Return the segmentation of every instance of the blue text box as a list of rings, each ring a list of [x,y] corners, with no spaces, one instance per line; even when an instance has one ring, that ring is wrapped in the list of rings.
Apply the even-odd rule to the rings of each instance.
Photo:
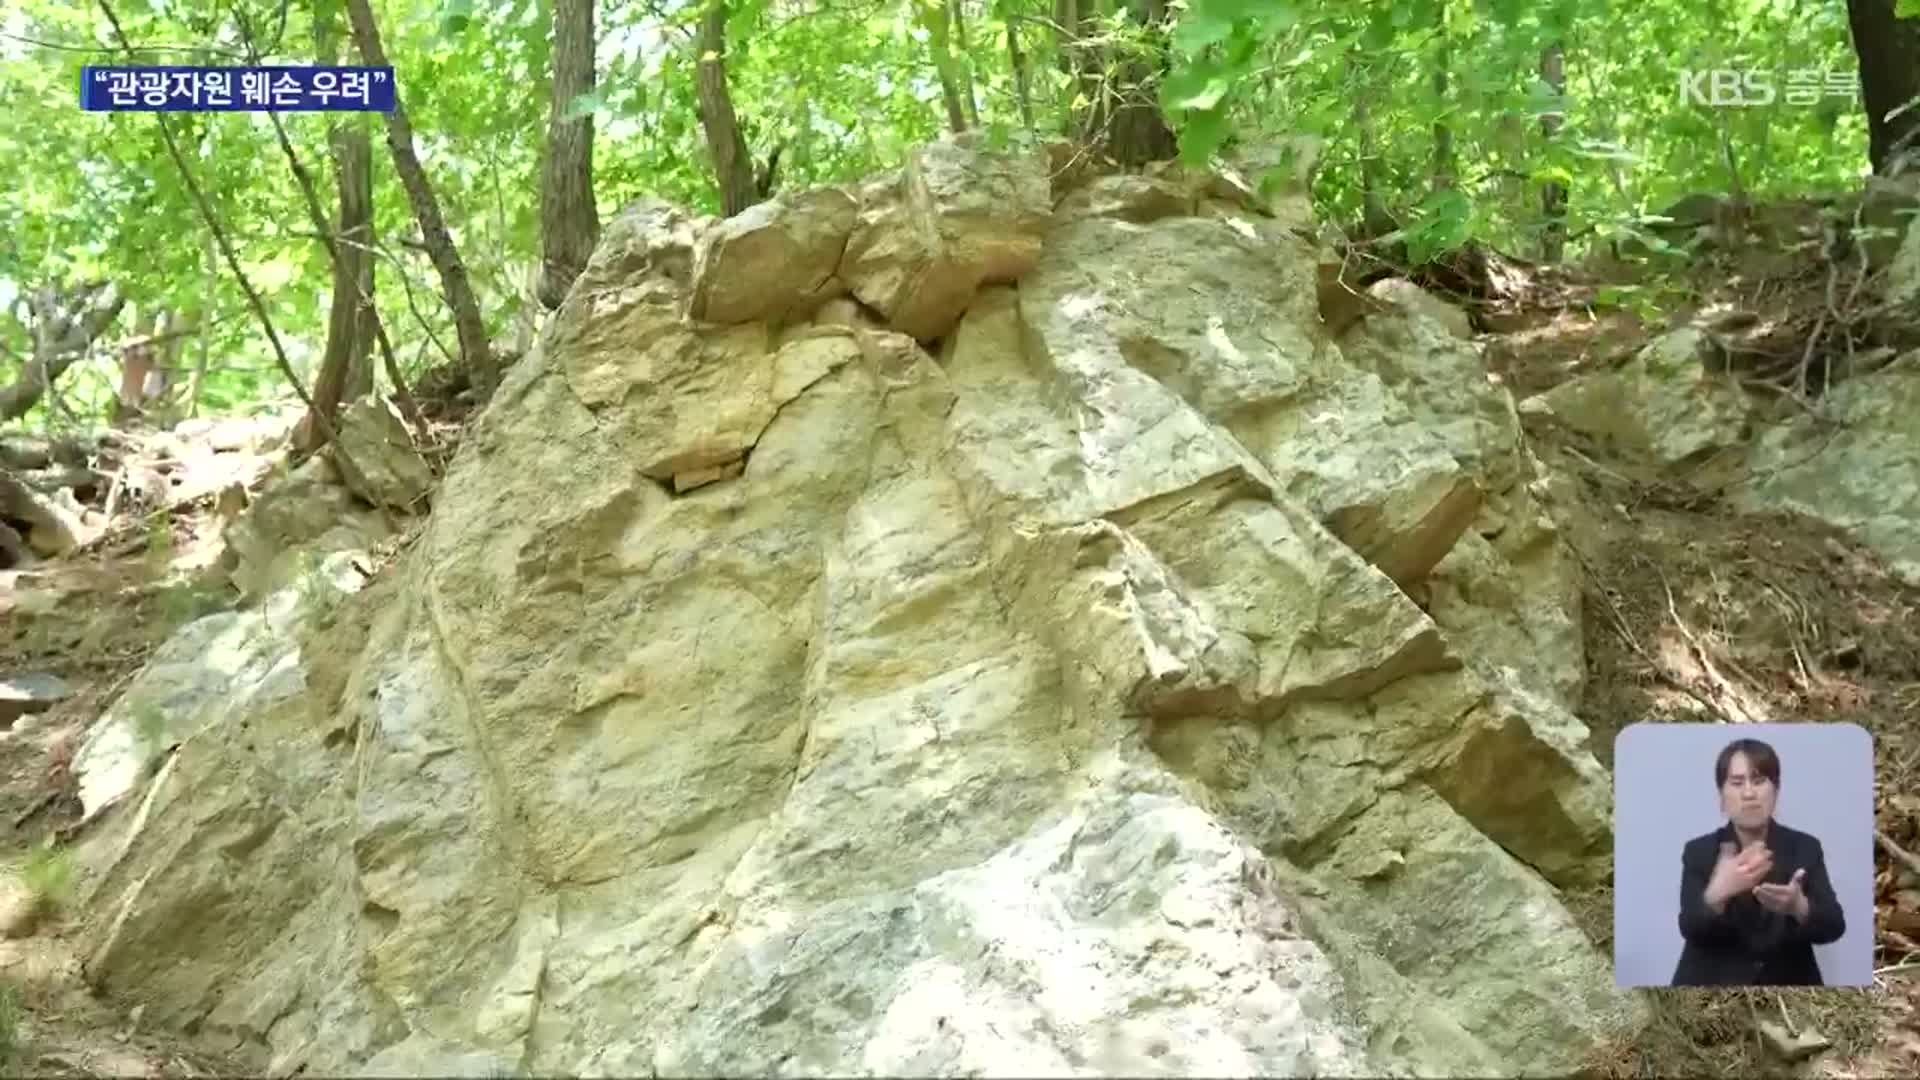
[[[396,100],[392,66],[85,66],[81,74],[81,107],[87,111],[392,111]]]

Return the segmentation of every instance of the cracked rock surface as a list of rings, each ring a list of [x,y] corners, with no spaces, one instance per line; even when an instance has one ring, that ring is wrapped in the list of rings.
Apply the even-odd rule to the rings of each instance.
[[[1641,1019],[1559,899],[1608,872],[1609,783],[1568,703],[1579,625],[1506,391],[1447,377],[1471,347],[1417,309],[1336,343],[1316,322],[1314,250],[1248,198],[1108,199],[1050,218],[1046,156],[999,155],[965,143],[922,148],[900,174],[844,192],[797,196],[720,227],[647,202],[618,219],[538,346],[512,370],[436,493],[430,526],[368,607],[364,646],[339,677],[277,624],[298,610],[223,616],[136,678],[125,699],[165,705],[159,742],[135,705],[108,714],[81,764],[91,820],[82,858],[94,982],[151,1004],[149,1020],[223,1035],[275,1073],[667,1075],[1480,1075],[1561,1072]]]

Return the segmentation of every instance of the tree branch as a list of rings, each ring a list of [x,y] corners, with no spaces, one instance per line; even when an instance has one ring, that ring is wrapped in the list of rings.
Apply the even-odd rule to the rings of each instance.
[[[313,411],[313,401],[294,368],[260,296],[245,273],[230,242],[174,139],[163,112],[154,112],[154,116],[166,148],[201,216],[264,329],[283,374],[309,411]],[[133,48],[108,0],[96,0],[123,48],[132,54]],[[329,441],[335,435],[330,422],[326,425]]]
[[[279,143],[302,192],[313,224],[335,270],[341,270],[342,259],[308,174],[298,157],[276,112],[268,111]],[[372,297],[360,290],[362,304],[366,305],[387,372],[404,415],[417,434],[424,434],[427,429],[400,373],[383,321]],[[243,16],[235,12],[250,63],[257,63],[258,54]],[[335,452],[340,453],[330,416],[321,416],[322,431],[327,442],[335,443]],[[314,401],[307,400],[309,413],[318,413]],[[286,7],[283,3],[281,13],[284,32]]]

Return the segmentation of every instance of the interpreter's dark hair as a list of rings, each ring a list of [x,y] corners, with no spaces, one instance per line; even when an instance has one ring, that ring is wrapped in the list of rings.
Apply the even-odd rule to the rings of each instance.
[[[1716,789],[1724,787],[1732,759],[1735,754],[1745,754],[1753,771],[1767,778],[1773,786],[1778,787],[1780,780],[1780,763],[1778,755],[1770,745],[1757,739],[1741,738],[1731,742],[1720,752],[1715,766]]]

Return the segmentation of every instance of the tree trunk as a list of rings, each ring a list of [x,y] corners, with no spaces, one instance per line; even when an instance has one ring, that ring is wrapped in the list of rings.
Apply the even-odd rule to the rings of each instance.
[[[148,376],[154,364],[153,340],[158,310],[143,303],[138,309],[132,328],[132,336],[120,345],[120,377],[116,397],[110,412],[110,422],[116,426],[123,424],[140,414]]]
[[[594,19],[595,0],[553,0],[553,82],[550,107],[548,152],[544,168],[541,209],[542,215],[543,269],[538,297],[543,307],[556,310],[592,254],[600,229],[592,182],[595,123],[592,112],[568,119],[565,112],[578,96],[592,92],[596,82]]]
[[[1354,128],[1357,133],[1362,203],[1361,235],[1368,240],[1376,240],[1397,230],[1398,226],[1387,209],[1383,191],[1384,183],[1381,174],[1381,163],[1371,111],[1372,87],[1363,84],[1354,98],[1353,115]],[[1351,56],[1352,71],[1363,72],[1367,70],[1356,50]]]
[[[946,112],[949,129],[956,133],[967,131],[968,125],[957,68],[950,44],[950,29],[952,25],[952,12],[948,4],[939,1],[913,0],[919,6],[920,22],[928,34],[929,45]]]
[[[1444,121],[1436,120],[1432,126],[1433,147],[1432,186],[1435,191],[1453,188],[1455,181],[1453,134],[1451,128]],[[1447,12],[1445,0],[1436,5],[1438,44],[1432,80],[1436,109],[1444,110],[1448,99],[1451,56],[1450,44],[1447,38]]]
[[[1128,12],[1134,23],[1151,28],[1152,56],[1131,59],[1122,65],[1107,152],[1121,164],[1131,166],[1172,159],[1177,155],[1176,138],[1164,118],[1159,101],[1159,82],[1167,63],[1163,28],[1167,13],[1165,0],[1128,0]]]
[[[29,412],[51,386],[117,318],[125,304],[125,298],[111,282],[88,282],[68,290],[46,285],[27,297],[33,332],[32,352],[18,381],[0,389],[0,422],[15,420]]]
[[[953,40],[959,51],[959,75],[962,93],[971,127],[978,128],[981,124],[964,14],[960,0],[948,0],[948,10],[953,32]]]
[[[721,198],[723,217],[734,217],[759,201],[759,191],[752,161],[734,111],[725,69],[725,35],[728,12],[727,0],[710,0],[696,40],[698,112],[712,156]]]
[[[1063,121],[1064,129],[1090,145],[1103,135],[1105,110],[1103,100],[1104,90],[1099,56],[1086,39],[1094,27],[1094,0],[1053,0],[1053,27],[1059,67],[1069,77],[1068,92],[1071,96]]]
[[[1920,89],[1920,18],[1895,18],[1896,0],[1848,0],[1847,6],[1869,132],[1869,160],[1876,174],[1894,176],[1899,158],[1920,159]],[[1889,114],[1904,108],[1904,112],[1889,118]]]
[[[499,377],[476,298],[429,181],[415,151],[411,128],[397,88],[393,108],[387,119],[387,140],[397,172],[421,227],[423,244],[440,275],[448,304],[452,309],[464,366],[472,383],[486,396],[497,387]],[[372,66],[389,66],[369,0],[346,0],[356,46],[365,63]]]
[[[210,361],[211,341],[214,318],[214,300],[218,274],[216,259],[215,240],[209,229],[205,235],[203,245],[203,286],[199,324],[199,336],[195,367],[187,389],[186,416],[197,417],[199,403]]]
[[[297,439],[304,450],[315,451],[331,426],[357,375],[370,379],[372,266],[371,239],[371,141],[357,116],[349,114],[331,126],[329,133],[339,209],[333,229],[337,259],[332,266],[332,295],[327,337],[321,366],[313,391],[314,409],[328,422],[320,423],[312,414],[303,418]],[[317,11],[314,29],[317,61],[325,66],[338,63],[339,41],[332,19]]]
[[[1027,59],[1021,47],[1018,32],[1018,19],[1010,13],[1005,20],[1007,48],[1015,86],[1016,100],[1024,127],[1030,134],[1035,132],[1036,126],[1031,101]]]
[[[186,338],[198,332],[195,325],[186,322],[182,314],[172,309],[163,309],[161,318],[163,329],[157,343],[159,347],[153,371],[149,375],[142,397],[147,403],[158,403],[169,410],[173,408],[172,393],[179,384],[180,358]]]
[[[1557,263],[1563,258],[1566,232],[1566,212],[1568,193],[1566,187],[1556,181],[1548,181],[1543,187],[1541,195],[1544,224],[1542,236],[1542,254],[1544,262]],[[1565,96],[1564,47],[1557,42],[1546,46],[1541,56],[1541,74],[1543,80],[1556,96]],[[1550,144],[1556,137],[1564,121],[1563,114],[1556,111],[1543,114],[1540,121],[1543,139]]]
[[[1088,43],[1096,29],[1101,0],[1055,0],[1054,11],[1063,67],[1073,74],[1080,110],[1069,119],[1084,141],[1102,147],[1107,155],[1126,167],[1171,159],[1177,155],[1177,142],[1163,115],[1158,98],[1158,84],[1167,63],[1163,26],[1167,13],[1166,0],[1119,0],[1129,20],[1138,27],[1149,28],[1150,55],[1117,57]],[[1115,69],[1110,81],[1106,72],[1111,65]]]

